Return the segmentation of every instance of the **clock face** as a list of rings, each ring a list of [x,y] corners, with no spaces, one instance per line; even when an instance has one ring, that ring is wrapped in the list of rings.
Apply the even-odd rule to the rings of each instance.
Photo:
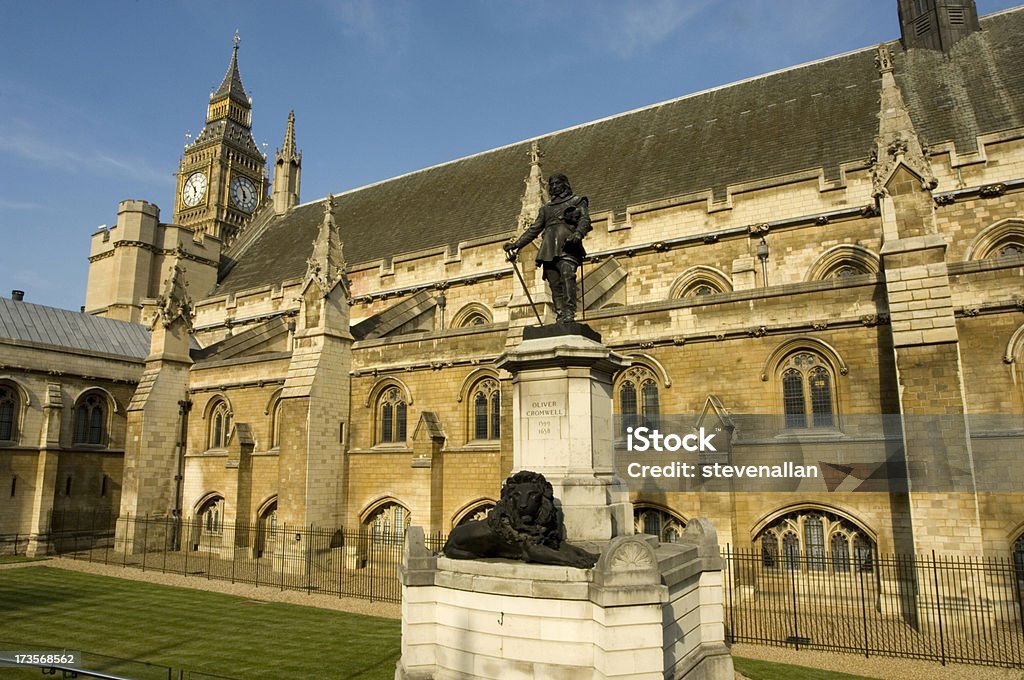
[[[257,189],[253,181],[246,177],[242,176],[235,176],[230,183],[230,197],[233,204],[238,208],[246,212],[250,212],[256,208],[258,201],[258,196]]]
[[[190,207],[194,207],[199,204],[206,192],[208,180],[203,172],[196,172],[189,176],[183,187],[182,200],[185,206]]]

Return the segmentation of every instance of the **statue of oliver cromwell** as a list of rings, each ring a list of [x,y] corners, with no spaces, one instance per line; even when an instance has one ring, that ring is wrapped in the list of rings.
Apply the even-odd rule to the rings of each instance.
[[[514,260],[521,248],[543,233],[542,241],[536,257],[536,265],[543,267],[543,275],[549,286],[554,303],[557,323],[571,323],[575,320],[576,308],[576,270],[581,264],[586,255],[582,242],[584,238],[592,229],[589,216],[587,197],[573,194],[567,177],[563,174],[553,174],[548,181],[550,202],[542,206],[533,224],[518,239],[503,246],[510,260]]]

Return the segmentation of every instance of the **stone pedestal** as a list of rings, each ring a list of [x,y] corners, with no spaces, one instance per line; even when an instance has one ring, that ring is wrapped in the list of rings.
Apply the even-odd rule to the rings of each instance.
[[[597,334],[579,323],[526,329],[523,343],[499,357],[497,365],[513,373],[513,471],[528,470],[542,473],[550,483],[564,514],[566,537],[569,541],[607,541],[613,536],[633,534],[632,511],[625,485],[614,473],[612,382],[614,373],[629,364],[629,360],[602,345]],[[556,334],[583,330],[588,334]]]
[[[724,643],[722,565],[714,530],[705,520],[692,520],[679,544],[659,544],[650,536],[623,536],[610,541],[595,568],[588,570],[496,560],[455,560],[433,555],[424,548],[422,527],[409,530],[400,576],[403,591],[402,652],[395,680],[468,680],[472,678],[511,680],[543,678],[572,680],[617,678],[711,680],[733,680],[732,660]]]

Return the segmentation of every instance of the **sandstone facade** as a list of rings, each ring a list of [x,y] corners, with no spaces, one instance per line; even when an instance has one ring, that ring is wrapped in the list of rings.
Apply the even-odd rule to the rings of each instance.
[[[797,449],[807,461],[895,461],[909,470],[910,490],[856,490],[860,482],[787,491],[632,489],[638,526],[670,541],[691,517],[709,517],[725,543],[743,547],[795,541],[800,549],[897,551],[997,555],[1024,548],[1024,494],[1008,489],[1024,427],[1024,87],[1019,70],[1024,12],[1015,9],[988,18],[947,47],[884,45],[767,75],[517,144],[311,203],[298,204],[300,157],[290,116],[272,193],[240,227],[240,213],[190,212],[179,190],[175,212],[187,224],[161,224],[155,206],[135,201],[122,203],[117,227],[93,237],[87,312],[161,327],[161,283],[179,262],[187,282],[191,345],[182,357],[162,356],[156,331],[147,359],[73,355],[58,380],[45,369],[64,349],[6,344],[0,384],[19,389],[18,442],[0,442],[0,461],[15,479],[3,532],[45,532],[45,514],[59,507],[156,515],[209,516],[212,531],[229,521],[364,528],[394,538],[411,522],[440,534],[492,504],[512,467],[511,378],[494,364],[534,318],[501,247],[543,199],[543,175],[563,170],[591,201],[594,230],[588,238],[583,291],[584,320],[633,365],[614,376],[616,413],[638,419],[682,413],[727,420],[742,413],[778,417],[772,433],[735,432],[731,456],[786,456]],[[107,447],[81,452],[70,444],[74,395],[89,386],[110,394]],[[118,490],[124,474],[133,491],[78,503],[61,497],[62,474],[95,486],[102,472]],[[209,122],[203,155],[236,153]],[[523,271],[536,301],[548,296],[526,256]],[[901,415],[896,431],[871,419],[883,414]],[[211,195],[231,180],[226,170],[211,177]],[[45,400],[57,384],[64,408]],[[176,492],[173,472],[180,463],[185,477]],[[235,54],[226,81],[238,74]]]

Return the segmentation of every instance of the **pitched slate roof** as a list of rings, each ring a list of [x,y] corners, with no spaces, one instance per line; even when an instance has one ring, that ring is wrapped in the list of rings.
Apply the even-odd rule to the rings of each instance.
[[[217,359],[227,359],[236,357],[250,352],[255,348],[287,332],[287,322],[281,318],[276,318],[259,325],[248,328],[238,334],[203,348],[194,348],[191,352],[191,357],[196,360]]]
[[[130,359],[142,360],[148,355],[150,347],[150,332],[145,326],[31,303],[14,301],[8,298],[0,298],[0,340],[10,340],[66,348],[100,354],[121,356]]]
[[[561,170],[571,178],[574,190],[590,197],[592,213],[608,210],[622,216],[628,206],[711,190],[716,200],[724,199],[726,186],[822,168],[827,179],[837,179],[842,163],[866,162],[878,130],[879,77],[873,47],[659,104],[538,138],[546,174]],[[522,183],[528,172],[529,140],[336,195],[336,215],[350,266],[479,237],[511,234],[521,207]],[[968,150],[976,134],[1022,125],[1021,100],[1024,89],[1024,40],[1024,11],[1008,11],[982,20],[983,31],[961,42],[946,65],[942,55],[919,49],[906,56],[898,43],[892,43],[898,79],[910,92],[906,99],[926,144],[949,140]],[[321,201],[303,205],[275,220],[247,243],[245,233],[233,248],[214,294],[230,293],[302,277],[322,212]]]
[[[938,51],[923,49],[894,52],[894,72],[922,142],[932,145],[953,140],[958,153],[977,151],[977,135],[1024,126],[1024,54],[1021,37],[1024,26],[1024,10],[1016,9],[985,18],[981,23],[983,30],[960,40],[947,56]]]

